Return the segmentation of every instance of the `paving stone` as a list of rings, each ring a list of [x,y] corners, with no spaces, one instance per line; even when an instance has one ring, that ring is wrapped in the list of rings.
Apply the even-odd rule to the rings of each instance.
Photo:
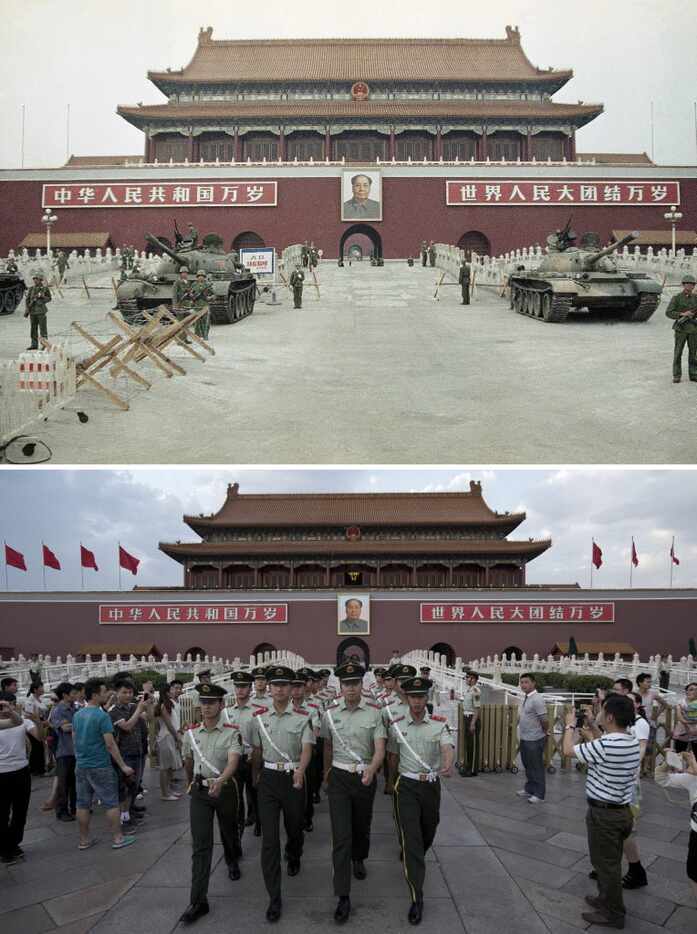
[[[502,849],[494,848],[493,851],[514,879],[531,881],[552,888],[561,888],[574,877],[575,873],[574,869],[563,869],[533,858],[535,848],[534,844],[530,848],[531,856],[525,856],[508,852]]]
[[[96,922],[92,930],[96,934],[123,934],[128,931],[132,932],[154,934],[169,934],[174,928],[179,917],[188,904],[188,892],[182,892],[180,898],[173,898],[172,888],[152,888],[135,886]],[[232,928],[232,912],[226,918],[226,931]]]
[[[115,878],[108,882],[81,890],[79,898],[71,894],[48,900],[44,902],[44,906],[51,917],[57,925],[65,925],[101,912],[107,911],[121,899],[138,880],[139,875],[129,875]]]
[[[0,917],[0,923],[3,934],[40,934],[56,928],[54,922],[41,904],[37,903],[4,913]]]
[[[53,929],[52,934],[87,934],[101,918],[103,914],[94,914],[86,918],[80,919]]]
[[[550,934],[578,934],[578,930],[585,930],[591,926],[580,917],[579,918],[578,924],[574,924],[568,923],[560,919],[540,913],[539,915]]]
[[[584,855],[588,850],[587,839],[585,835],[560,832],[549,838],[547,842],[552,845],[575,851]]]
[[[643,827],[641,833],[637,834],[637,840],[639,844],[641,852],[651,853],[684,862],[687,856],[687,848],[672,843],[656,840],[643,834]]]
[[[72,870],[61,872],[56,872],[55,857],[52,864],[54,870],[28,882],[23,881],[5,891],[0,902],[0,921],[4,912],[23,907],[48,899],[61,896],[65,893],[74,893],[102,882],[102,877],[97,869],[86,865],[84,871],[76,872]]]
[[[538,827],[530,823],[514,820],[505,815],[472,809],[466,810],[475,827],[485,826],[494,828],[527,837],[532,840],[540,840],[545,839],[553,833],[542,826]]]
[[[678,934],[693,934],[697,928],[697,909],[681,907],[676,910],[666,923],[665,927],[672,931],[680,932]]]
[[[142,886],[156,887],[160,886],[169,887],[186,887],[190,886],[192,865],[190,848],[171,846],[141,877],[137,885]],[[212,857],[212,866],[213,872],[223,854],[222,846],[215,846]],[[241,864],[244,869],[250,860],[243,860]]]
[[[524,837],[508,833],[492,828],[481,827],[480,832],[489,845],[514,853],[518,853],[524,856],[531,855],[534,851],[534,857],[540,861],[565,868],[572,866],[580,859],[580,855],[575,851],[565,850],[560,847],[554,846],[546,842],[532,841]]]
[[[627,913],[653,924],[663,925],[674,909],[673,903],[650,893],[647,889],[633,890],[624,890],[623,897]],[[570,894],[581,897],[587,895],[597,895],[597,885],[584,874],[579,874],[562,888]]]
[[[534,884],[525,886],[525,895],[536,911],[577,927],[585,925],[581,916],[583,912],[590,909],[583,897],[569,893],[568,888],[564,891],[555,890],[550,888]]]
[[[675,860],[664,857],[652,855],[651,872],[668,879],[681,882],[687,879],[685,861],[681,863]],[[646,866],[646,861],[642,853],[642,861]]]

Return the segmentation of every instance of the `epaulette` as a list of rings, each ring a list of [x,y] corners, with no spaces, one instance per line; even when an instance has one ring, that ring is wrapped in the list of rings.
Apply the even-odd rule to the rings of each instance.
[[[383,709],[377,704],[369,702],[367,702],[366,706],[368,706],[378,710],[379,710]]]
[[[265,707],[261,707],[253,713],[253,716],[257,716],[262,714],[268,711],[269,708]]]
[[[252,703],[254,706],[266,709],[263,704],[262,704],[257,701],[253,700]]]
[[[225,724],[224,722],[224,727],[227,728],[235,729],[239,730],[239,725],[235,723],[236,724],[226,722]]]
[[[317,704],[308,702],[306,706],[311,707],[315,709],[319,709],[319,705]]]
[[[398,717],[397,717],[391,721],[392,724],[396,723],[406,718],[404,717],[406,716],[402,715]]]
[[[335,702],[330,705],[325,709],[327,710],[332,710],[340,706],[338,702],[335,701]]]
[[[448,723],[447,722],[447,718],[444,716],[440,715],[432,714],[430,718],[429,719]]]
[[[301,715],[310,716],[309,711],[305,710],[304,708],[298,707],[294,707],[293,710],[294,713],[303,714]]]
[[[194,723],[187,727],[188,730],[192,730],[197,728],[202,724],[196,723]]]

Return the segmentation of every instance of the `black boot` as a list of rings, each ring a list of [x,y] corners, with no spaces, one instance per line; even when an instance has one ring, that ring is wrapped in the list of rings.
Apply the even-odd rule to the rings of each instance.
[[[358,880],[363,880],[367,878],[367,872],[363,860],[353,860],[353,873],[354,877]]]
[[[241,872],[237,861],[232,861],[228,867],[228,875],[230,880],[234,881],[238,881],[241,877]]]
[[[288,876],[295,876],[299,874],[301,866],[300,860],[295,860],[293,861],[289,860],[287,870]]]
[[[334,919],[337,924],[343,924],[348,920],[351,908],[349,896],[340,896],[334,915]]]
[[[423,912],[423,895],[417,895],[416,899],[411,906],[408,915],[408,920],[410,924],[417,925],[421,923]]]
[[[191,924],[209,912],[209,905],[207,901],[195,903],[190,904],[180,918],[179,921],[184,924]]]
[[[639,860],[635,863],[629,863],[628,871],[624,876],[622,880],[623,889],[634,889],[643,887],[648,885],[646,871]]]
[[[280,919],[282,911],[282,903],[280,897],[273,897],[270,902],[266,912],[266,919],[270,922],[276,922]]]

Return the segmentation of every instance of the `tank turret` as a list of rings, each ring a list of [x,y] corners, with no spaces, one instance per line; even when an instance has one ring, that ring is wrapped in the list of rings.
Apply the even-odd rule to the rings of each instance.
[[[189,265],[184,256],[166,245],[165,243],[149,233],[145,233],[145,241],[154,247],[160,249],[164,253],[172,258],[172,259],[178,266]]]
[[[586,269],[592,269],[599,260],[620,249],[638,237],[639,233],[636,231],[625,236],[619,241],[609,245],[605,248],[585,256],[583,261]]]

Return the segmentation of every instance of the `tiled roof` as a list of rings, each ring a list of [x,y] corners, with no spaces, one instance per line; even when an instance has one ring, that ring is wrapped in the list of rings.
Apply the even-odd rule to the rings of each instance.
[[[106,248],[111,240],[111,235],[107,232],[61,233],[51,233],[51,249],[96,248]],[[45,249],[46,245],[46,232],[28,233],[20,244],[18,248],[37,249]]]
[[[654,163],[645,152],[640,153],[577,153],[577,158],[586,161],[594,160],[599,164],[625,164],[654,165]]]
[[[318,526],[441,525],[461,525],[508,526],[513,529],[525,519],[525,513],[499,514],[490,509],[483,498],[480,485],[471,481],[469,492],[408,493],[240,494],[238,484],[229,485],[225,503],[216,514],[209,516],[184,516],[184,521],[195,529],[230,527]]]
[[[154,83],[230,82],[399,81],[542,81],[560,87],[573,75],[571,71],[541,70],[532,65],[522,49],[518,32],[507,28],[507,39],[421,38],[354,38],[235,40],[212,40],[212,30],[201,30],[197,48],[189,64],[179,70],[147,73]]]
[[[74,167],[112,165],[119,165],[142,164],[145,160],[141,153],[136,155],[120,155],[106,156],[100,155],[96,156],[92,155],[80,156],[71,155],[69,159],[66,163],[66,167]]]
[[[565,104],[550,102],[483,100],[479,101],[451,100],[408,101],[404,100],[377,100],[359,101],[314,100],[306,101],[209,102],[137,106],[119,106],[117,112],[136,127],[155,120],[165,120],[169,123],[186,120],[204,119],[211,121],[261,117],[269,119],[315,118],[332,121],[347,118],[398,119],[407,118],[475,118],[479,120],[502,118],[566,120],[578,126],[584,125],[602,112],[603,104]]]
[[[248,557],[271,555],[277,556],[322,555],[326,557],[387,556],[427,555],[469,558],[489,556],[505,558],[520,557],[531,559],[547,550],[551,545],[551,540],[524,541],[490,540],[473,540],[345,541],[294,541],[173,543],[159,543],[159,549],[174,559],[193,558],[230,559],[238,560]]]
[[[629,245],[630,250],[635,246],[643,246],[652,245],[672,247],[672,234],[670,230],[640,230],[638,235]],[[697,246],[697,230],[676,230],[675,239],[677,247]],[[633,232],[628,230],[613,230],[612,233],[616,241]]]

